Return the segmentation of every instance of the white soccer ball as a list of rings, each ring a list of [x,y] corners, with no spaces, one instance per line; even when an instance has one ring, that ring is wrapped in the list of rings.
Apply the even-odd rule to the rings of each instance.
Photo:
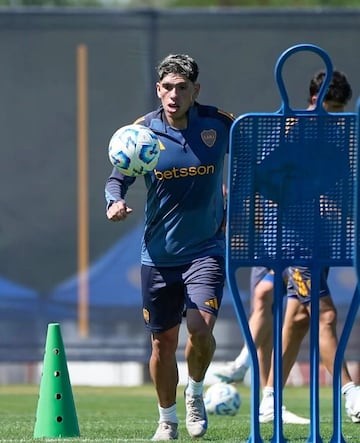
[[[241,405],[241,398],[237,390],[233,385],[224,383],[215,383],[208,388],[205,393],[204,398],[204,402],[206,410],[209,414],[222,415],[229,415],[233,416],[236,415]]]
[[[120,172],[127,176],[140,176],[152,171],[156,167],[160,153],[160,146],[158,137],[150,128],[140,125],[131,124],[120,128],[113,134],[109,142],[108,153],[110,161]]]

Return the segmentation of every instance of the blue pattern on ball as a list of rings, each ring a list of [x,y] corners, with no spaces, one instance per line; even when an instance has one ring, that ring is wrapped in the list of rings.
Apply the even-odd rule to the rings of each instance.
[[[129,176],[139,176],[153,171],[158,161],[160,153],[160,145],[157,135],[148,127],[133,124],[122,127],[115,132],[111,138],[108,149],[110,162],[123,174]]]
[[[230,384],[222,383],[216,383],[208,388],[204,396],[204,402],[206,410],[209,414],[224,415],[236,415],[241,405],[241,398],[238,392],[234,386]]]

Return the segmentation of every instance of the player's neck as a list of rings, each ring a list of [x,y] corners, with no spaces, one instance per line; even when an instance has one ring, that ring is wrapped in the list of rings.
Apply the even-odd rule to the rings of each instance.
[[[187,115],[182,116],[184,117],[178,118],[172,118],[174,117],[170,115],[166,115],[166,118],[169,125],[175,129],[181,130],[187,128],[188,120]]]

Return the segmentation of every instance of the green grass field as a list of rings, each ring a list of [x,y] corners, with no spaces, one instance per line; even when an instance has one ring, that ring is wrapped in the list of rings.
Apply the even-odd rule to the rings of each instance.
[[[148,441],[155,430],[158,416],[155,394],[152,385],[137,387],[112,387],[108,388],[80,387],[73,387],[73,391],[81,437],[45,440],[48,441],[66,441],[110,443],[123,441],[138,442]],[[0,386],[0,442],[14,443],[44,441],[40,439],[33,439],[33,435],[39,391],[39,386],[13,385],[9,386]],[[237,386],[243,401],[241,409],[235,417],[209,416],[209,429],[203,441],[243,443],[248,440],[250,429],[250,390],[243,386]],[[332,389],[321,387],[320,414],[321,435],[324,443],[330,441],[332,434]],[[289,410],[309,417],[308,389],[287,387],[284,392],[284,402]],[[308,426],[292,425],[284,425],[284,433],[289,443],[294,442],[298,443],[307,441],[309,431]],[[352,423],[343,412],[343,434],[346,442],[360,442],[360,426]],[[179,441],[190,442],[184,423],[184,404],[182,395],[183,387],[178,388]],[[270,441],[272,437],[272,424],[261,425],[261,431],[264,442]]]

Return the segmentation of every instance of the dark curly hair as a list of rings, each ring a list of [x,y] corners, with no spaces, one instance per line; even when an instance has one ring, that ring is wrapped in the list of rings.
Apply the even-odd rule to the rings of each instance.
[[[327,92],[324,98],[324,101],[332,101],[340,103],[346,105],[352,96],[352,90],[350,85],[347,79],[345,74],[339,71],[334,70]],[[311,102],[311,98],[319,93],[322,84],[326,75],[326,71],[321,70],[311,79],[309,87],[309,102]]]
[[[158,77],[161,81],[167,74],[179,74],[184,76],[192,82],[195,83],[198,77],[199,71],[198,65],[193,58],[188,55],[184,54],[170,54],[161,61],[157,68]]]

